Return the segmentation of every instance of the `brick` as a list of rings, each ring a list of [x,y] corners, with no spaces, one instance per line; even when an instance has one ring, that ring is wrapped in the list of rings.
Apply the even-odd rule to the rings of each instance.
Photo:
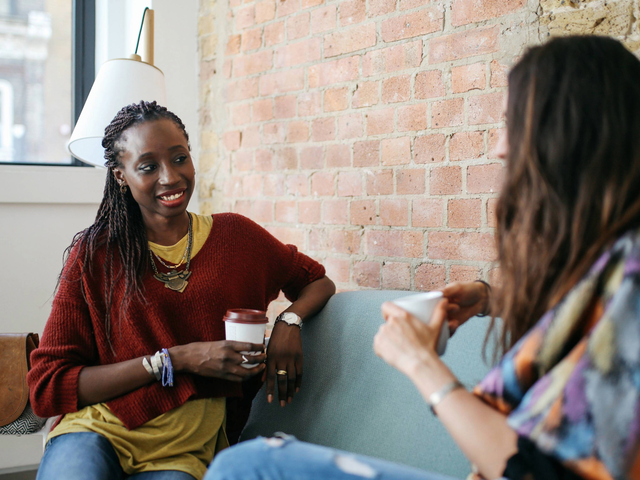
[[[464,232],[428,232],[428,252],[429,258],[435,259],[454,260],[491,261],[495,260],[494,239],[493,235],[488,233]]]
[[[324,156],[323,147],[319,146],[310,146],[302,149],[300,156],[301,169],[322,169],[324,166]]]
[[[405,102],[411,99],[411,77],[408,75],[402,75],[383,80],[382,85],[382,99],[383,103],[390,103]]]
[[[479,158],[483,155],[484,147],[484,133],[481,131],[474,131],[470,132],[461,132],[454,134],[451,138],[449,147],[450,161],[456,161]]]
[[[327,58],[353,52],[374,46],[377,42],[376,27],[376,23],[371,23],[360,26],[353,27],[350,29],[328,34],[324,36],[324,56]]]
[[[272,46],[280,43],[284,41],[285,37],[285,25],[284,21],[283,21],[270,24],[264,27],[264,42],[266,47]]]
[[[427,114],[427,106],[424,102],[419,104],[411,105],[398,108],[398,120],[397,129],[402,132],[407,131],[417,131],[426,129],[428,125]]]
[[[251,122],[251,104],[245,103],[246,104],[241,104],[231,107],[231,113],[232,121],[233,125],[240,125]]]
[[[248,79],[242,79],[234,82],[230,82],[227,89],[227,101],[236,101],[256,97],[258,96],[258,78],[252,78]]]
[[[329,257],[324,260],[323,264],[326,270],[328,277],[338,284],[343,283],[348,283],[350,278],[350,261],[347,259],[341,259]]]
[[[286,23],[287,35],[287,39],[290,41],[298,39],[309,35],[310,29],[310,14],[306,12],[288,18]]]
[[[286,45],[278,49],[276,53],[275,68],[281,68],[288,67],[310,62],[315,62],[321,58],[321,40],[318,38],[310,38],[312,39],[305,40],[295,43]]]
[[[269,174],[264,176],[264,195],[269,196],[281,196],[285,194],[285,176],[281,174]]]
[[[491,198],[487,200],[486,211],[486,221],[488,227],[497,228],[497,210],[496,210],[498,202],[498,198]]]
[[[198,35],[201,36],[207,35],[215,33],[215,15],[202,15],[198,17]]]
[[[426,291],[438,290],[442,288],[446,285],[446,269],[444,265],[429,264],[425,263],[418,266],[415,271],[415,287],[417,290]]]
[[[499,163],[474,166],[469,166],[467,172],[467,193],[492,193],[500,191],[504,174],[504,167]]]
[[[261,145],[261,137],[258,125],[245,127],[241,137],[241,141],[242,147],[246,148],[250,148],[257,147]]]
[[[338,123],[338,133],[337,138],[340,140],[362,137],[364,128],[363,123],[363,116],[359,113],[352,114],[342,115],[337,119]]]
[[[335,145],[331,145],[327,146],[326,151],[326,162],[327,168],[332,168],[347,167],[351,165],[351,150],[348,145],[340,144]]]
[[[292,14],[299,10],[299,0],[278,0],[277,5],[277,14],[278,18]]]
[[[445,160],[446,152],[445,145],[446,139],[445,135],[439,134],[415,137],[414,146],[414,162],[418,164],[435,163],[443,162]]]
[[[481,272],[479,268],[474,266],[466,265],[451,265],[450,269],[449,278],[449,283],[456,282],[472,282],[480,278],[481,278]]]
[[[206,82],[212,79],[216,75],[216,70],[215,61],[209,60],[201,60],[200,64],[200,68],[199,79],[201,83]],[[231,61],[229,58],[224,61]]]
[[[369,0],[369,16],[371,17],[385,15],[395,11],[396,7],[396,0]]]
[[[316,224],[320,223],[321,219],[321,201],[317,200],[300,200],[298,204],[298,222],[305,224]]]
[[[451,9],[451,22],[453,26],[460,26],[492,19],[518,11],[525,7],[527,0],[511,0],[507,1],[501,0],[454,0]]]
[[[380,74],[385,72],[385,62],[384,51],[380,49],[376,49],[368,52],[362,56],[362,75],[366,77]]]
[[[283,243],[287,244],[291,244],[296,246],[300,249],[304,249],[304,231],[298,229],[294,227],[281,227],[267,226],[266,230]]]
[[[314,92],[308,92],[302,93],[298,95],[298,115],[301,117],[314,116],[320,113],[321,109],[320,93],[316,91]]]
[[[372,288],[376,289],[380,287],[380,265],[378,262],[364,261],[354,262],[352,276],[353,280],[358,286]]]
[[[253,201],[247,200],[237,200],[234,206],[234,212],[249,218],[253,217],[252,206]]]
[[[488,143],[487,154],[488,158],[499,158],[498,155],[497,149],[499,145],[500,140],[503,134],[506,134],[506,128],[502,128],[500,129],[493,129],[489,130],[488,135]]]
[[[498,123],[502,122],[503,118],[503,107],[505,94],[502,92],[481,95],[468,98],[468,120],[470,125]]]
[[[328,239],[328,250],[333,253],[352,254],[357,254],[360,252],[361,234],[360,230],[330,230],[327,235]]]
[[[274,217],[273,214],[274,205],[272,200],[257,199],[253,202],[252,215],[252,219],[257,222],[272,222]]]
[[[341,88],[329,89],[324,92],[324,111],[327,112],[340,111],[344,110],[348,107],[349,101],[348,96],[349,90],[346,86]]]
[[[393,170],[389,169],[384,170],[366,171],[366,189],[367,195],[392,195],[394,190],[393,179]]]
[[[355,142],[353,149],[353,167],[379,166],[380,162],[379,155],[380,147],[380,142],[376,140],[369,140],[365,141]]]
[[[261,75],[259,78],[259,86],[260,94],[265,96],[279,93],[283,93],[304,89],[304,69],[296,69]]]
[[[312,121],[312,132],[311,136],[313,141],[315,142],[331,140],[335,139],[335,117],[326,117],[322,118],[316,119]]]
[[[447,226],[451,228],[479,228],[481,225],[481,207],[482,201],[479,199],[451,199],[448,203],[448,209],[447,218],[448,216]]]
[[[439,167],[431,170],[430,179],[430,195],[455,195],[461,193],[462,182],[461,169],[460,167]]]
[[[266,50],[255,53],[239,56],[233,61],[233,77],[240,77],[264,72],[270,70],[273,66],[273,52],[270,50]]]
[[[420,66],[422,62],[423,45],[421,40],[410,42],[386,48],[381,51],[384,58],[384,72],[389,73],[401,70],[416,68]]]
[[[508,86],[508,74],[509,70],[508,66],[501,64],[497,60],[493,60],[490,65],[491,71],[491,77],[490,84],[491,88],[506,87]]]
[[[400,0],[399,5],[399,10],[403,11],[404,10],[408,10],[413,9],[424,6],[425,3],[424,0]]]
[[[442,72],[439,70],[432,70],[430,71],[421,72],[416,75],[415,84],[415,97],[418,99],[425,99],[445,96],[446,92],[444,82],[442,76]]]
[[[496,52],[499,48],[498,36],[500,27],[496,25],[491,27],[474,29],[431,39],[430,44],[429,63],[433,64],[443,62],[456,60],[464,58]]]
[[[365,242],[366,254],[378,256],[390,257],[419,258],[423,256],[423,232],[392,230],[370,230],[365,232]]]
[[[323,212],[322,214],[324,224],[340,224],[344,225],[348,224],[348,200],[324,200],[322,207]]]
[[[396,192],[398,195],[413,194],[425,194],[425,169],[403,169],[396,171]]]
[[[275,151],[274,157],[276,164],[276,168],[278,171],[289,170],[293,170],[297,169],[298,165],[298,158],[296,150],[293,148],[288,147],[286,148],[282,148]]]
[[[453,93],[462,93],[477,89],[481,90],[485,89],[486,83],[486,65],[483,63],[477,63],[469,65],[461,66],[452,68],[452,87]]]
[[[340,2],[339,6],[339,16],[340,26],[346,26],[359,23],[365,20],[366,16],[366,2],[359,0],[348,0]]]
[[[300,143],[308,141],[309,137],[309,124],[305,121],[292,121],[287,124],[286,143]]]
[[[323,3],[325,1],[323,0],[302,0],[302,8],[304,9],[319,5]]]
[[[264,124],[263,129],[263,142],[266,144],[284,143],[285,139],[285,123],[276,122]]]
[[[367,135],[375,135],[392,133],[394,129],[394,118],[395,112],[393,108],[386,108],[388,109],[383,109],[368,111],[366,115],[367,121]]]
[[[379,83],[374,81],[372,82],[363,82],[358,84],[352,98],[352,108],[358,108],[372,106],[377,104],[379,100]]]
[[[276,4],[275,0],[264,0],[256,3],[255,8],[255,22],[259,24],[275,19]]]
[[[232,151],[236,150],[240,148],[241,137],[241,133],[238,131],[228,131],[223,134],[223,139],[226,150]]]
[[[412,227],[439,227],[443,226],[443,207],[444,203],[442,199],[438,198],[433,199],[429,198],[425,199],[417,199],[412,201]]]
[[[336,5],[327,5],[327,6],[313,10],[311,14],[311,30],[313,34],[324,32],[336,28],[337,14]]]
[[[252,112],[252,118],[254,122],[260,122],[270,120],[273,118],[273,99],[261,99],[253,101]]]
[[[232,76],[232,60],[230,59],[225,59],[223,66],[223,74],[225,79],[230,79]],[[200,78],[202,84],[202,82],[207,80],[207,78],[202,76],[202,72]],[[215,70],[214,68],[214,72],[215,74]]]
[[[376,209],[375,200],[355,200],[351,202],[350,209],[350,221],[351,225],[375,225],[377,216]]]
[[[360,196],[362,193],[362,178],[360,172],[338,172],[338,183],[337,192],[338,196]]]
[[[236,31],[240,31],[245,29],[254,25],[255,21],[255,9],[253,5],[245,7],[238,10],[236,17]]]
[[[413,37],[424,35],[442,30],[444,25],[444,14],[442,6],[435,6],[425,8],[417,12],[404,15],[392,18],[382,21],[381,28],[381,33],[382,39],[386,42],[390,42]]]
[[[462,125],[464,122],[464,99],[460,98],[451,99],[432,103],[432,128],[442,128]]]
[[[247,197],[251,197],[260,196],[262,189],[262,175],[248,175],[243,177],[242,178],[242,188],[243,196]]]
[[[255,153],[255,169],[258,171],[272,171],[274,168],[273,154],[270,150],[258,149]]]
[[[287,176],[287,188],[288,194],[303,197],[308,196],[309,192],[308,183],[308,177],[304,174],[295,174]]]
[[[408,226],[408,201],[405,199],[380,199],[380,212],[379,217],[381,225],[392,226]]]
[[[296,202],[292,200],[282,200],[275,203],[275,219],[277,222],[290,223],[296,223]]]
[[[502,277],[501,272],[499,267],[497,267],[490,270],[489,271],[488,276],[488,280],[490,284],[498,288],[502,286]]]
[[[335,178],[333,174],[328,172],[317,172],[312,175],[311,180],[311,184],[312,194],[317,197],[318,196],[333,196],[335,192]]]
[[[359,56],[353,56],[311,66],[308,69],[308,76],[309,88],[314,88],[341,83],[357,79],[359,75]]]
[[[411,163],[411,139],[408,137],[398,137],[400,138],[384,139],[381,142],[381,159],[383,165],[401,165]]]
[[[241,47],[241,34],[233,34],[235,35],[230,35],[227,41],[226,49],[225,51],[225,55],[234,55],[240,53]]]
[[[235,152],[232,156],[232,163],[234,170],[239,171],[248,171],[252,170],[253,166],[253,152],[249,150],[242,150]]]
[[[233,176],[226,179],[224,184],[223,191],[226,196],[233,197],[237,197],[242,196],[242,177],[237,176]]]
[[[288,96],[279,96],[274,99],[274,116],[278,119],[296,117],[296,110],[297,100],[296,96],[290,95]]]
[[[396,290],[410,290],[411,276],[410,266],[408,263],[392,262],[383,262],[382,271],[382,288]]]
[[[245,31],[242,35],[242,48],[243,52],[255,50],[261,47],[262,43],[262,28],[257,28],[251,30]]]

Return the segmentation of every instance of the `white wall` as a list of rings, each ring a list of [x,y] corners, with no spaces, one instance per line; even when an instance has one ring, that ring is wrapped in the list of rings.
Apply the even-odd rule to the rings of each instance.
[[[2,254],[0,281],[0,333],[21,332],[42,332],[50,311],[52,296],[62,264],[63,251],[69,245],[74,234],[93,222],[102,194],[106,170],[92,168],[0,165],[0,250]],[[98,31],[98,41],[110,38],[126,38],[115,28],[128,28],[139,23],[144,6],[151,3],[155,11],[155,45],[156,65],[164,71],[167,84],[167,107],[182,118],[191,136],[192,151],[198,152],[197,75],[197,26],[198,0],[185,0],[178,2],[170,0],[109,0],[109,9],[99,3],[97,10],[98,23],[104,19],[105,11],[111,12],[111,29]],[[42,451],[42,436],[17,437],[0,435],[0,474],[27,468],[39,463]],[[130,51],[116,52],[117,48],[124,49],[127,42],[114,42],[106,49],[98,48],[98,55],[128,56],[135,48],[135,41]],[[120,22],[116,16],[126,15],[128,5],[133,7],[129,16]],[[197,203],[191,202],[190,211],[197,211]]]

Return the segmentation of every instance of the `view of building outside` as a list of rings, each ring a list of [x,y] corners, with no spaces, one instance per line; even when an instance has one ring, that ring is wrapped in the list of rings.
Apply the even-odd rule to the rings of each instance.
[[[72,115],[72,0],[0,0],[0,162],[57,163],[71,163],[71,158],[65,147],[71,133]]]

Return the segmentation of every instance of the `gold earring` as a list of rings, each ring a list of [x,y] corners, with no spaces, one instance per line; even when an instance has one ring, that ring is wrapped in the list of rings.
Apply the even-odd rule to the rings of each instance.
[[[121,183],[120,186],[120,190],[122,194],[126,194],[128,186],[124,183]]]

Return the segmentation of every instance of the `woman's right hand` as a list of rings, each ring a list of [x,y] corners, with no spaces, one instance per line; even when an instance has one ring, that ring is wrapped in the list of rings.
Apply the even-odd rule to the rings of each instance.
[[[448,285],[442,290],[444,298],[448,300],[447,315],[450,332],[452,335],[457,328],[473,316],[487,312],[490,300],[489,294],[490,294],[489,288],[484,283],[477,281],[472,282],[455,282]]]
[[[208,377],[213,377],[233,381],[240,382],[260,373],[264,370],[266,357],[263,344],[258,344],[225,340],[210,342],[197,342],[173,347],[168,350],[174,369],[179,372],[186,372]],[[245,355],[251,364],[257,363],[260,365],[250,368],[244,368],[241,364],[246,363],[241,352],[247,351],[256,352],[263,352],[258,355],[252,356]]]

